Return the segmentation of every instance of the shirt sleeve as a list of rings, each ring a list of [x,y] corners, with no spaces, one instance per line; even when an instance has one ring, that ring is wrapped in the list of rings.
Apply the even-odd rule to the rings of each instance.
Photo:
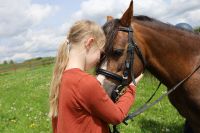
[[[127,115],[128,112],[131,106],[134,101],[135,97],[135,92],[136,88],[133,86],[128,86],[128,87],[124,95],[120,97],[118,101],[115,103],[112,101],[105,91],[98,82],[95,78],[91,77],[89,78],[85,78],[80,81],[79,86],[80,84],[79,91],[82,105],[86,108],[88,112],[97,117],[108,123],[113,124],[118,124],[122,122]]]

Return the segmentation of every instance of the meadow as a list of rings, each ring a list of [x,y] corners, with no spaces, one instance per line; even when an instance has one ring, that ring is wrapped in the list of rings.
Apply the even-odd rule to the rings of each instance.
[[[30,69],[21,69],[15,72],[12,72],[0,75],[0,133],[52,133],[51,125],[51,121],[48,117],[48,112],[49,108],[48,101],[48,95],[53,65],[49,65]],[[169,102],[167,97],[160,102],[154,106],[138,116],[132,121],[128,121],[129,125],[127,126],[122,124],[117,128],[123,133],[179,133],[183,132],[184,119],[180,116],[173,106]],[[144,73],[146,74],[139,84],[137,88],[137,92],[135,104],[132,107],[132,111],[136,109],[144,103],[151,95],[159,83],[159,82],[148,73]],[[153,100],[157,98],[162,94],[166,92],[166,87],[162,85],[158,92]]]

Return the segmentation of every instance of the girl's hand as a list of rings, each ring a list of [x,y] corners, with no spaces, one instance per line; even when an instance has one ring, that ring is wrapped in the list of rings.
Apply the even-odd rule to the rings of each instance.
[[[142,78],[143,77],[143,73],[141,74],[135,79],[136,83],[136,86]]]
[[[137,85],[142,78],[143,76],[143,74],[141,74],[135,79],[136,85]],[[135,86],[131,81],[130,85],[131,85]]]

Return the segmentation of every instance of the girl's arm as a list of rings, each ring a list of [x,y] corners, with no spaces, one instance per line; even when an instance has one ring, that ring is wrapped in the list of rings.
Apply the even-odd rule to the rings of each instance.
[[[80,99],[81,103],[83,106],[90,114],[95,116],[98,117],[104,121],[108,123],[114,124],[118,124],[122,122],[123,120],[127,115],[129,110],[135,99],[135,93],[136,89],[135,86],[130,85],[123,96],[122,95],[116,103],[113,103],[113,102],[95,78],[91,77],[87,78],[82,79],[79,84],[80,85],[80,89],[79,91],[80,95]]]

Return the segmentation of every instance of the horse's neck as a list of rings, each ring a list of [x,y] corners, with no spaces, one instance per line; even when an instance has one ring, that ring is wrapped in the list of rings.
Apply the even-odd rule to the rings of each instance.
[[[145,56],[148,66],[147,64],[147,69],[149,69],[149,71],[166,85],[170,87],[188,75],[195,66],[194,64],[197,63],[198,65],[198,61],[200,57],[200,38],[195,38],[195,41],[188,38],[188,39],[183,38],[184,33],[181,33],[181,31],[177,32],[157,30],[152,29],[154,28],[149,28],[141,25],[135,24],[134,26],[135,30],[135,34],[138,45],[140,46],[145,54]]]

